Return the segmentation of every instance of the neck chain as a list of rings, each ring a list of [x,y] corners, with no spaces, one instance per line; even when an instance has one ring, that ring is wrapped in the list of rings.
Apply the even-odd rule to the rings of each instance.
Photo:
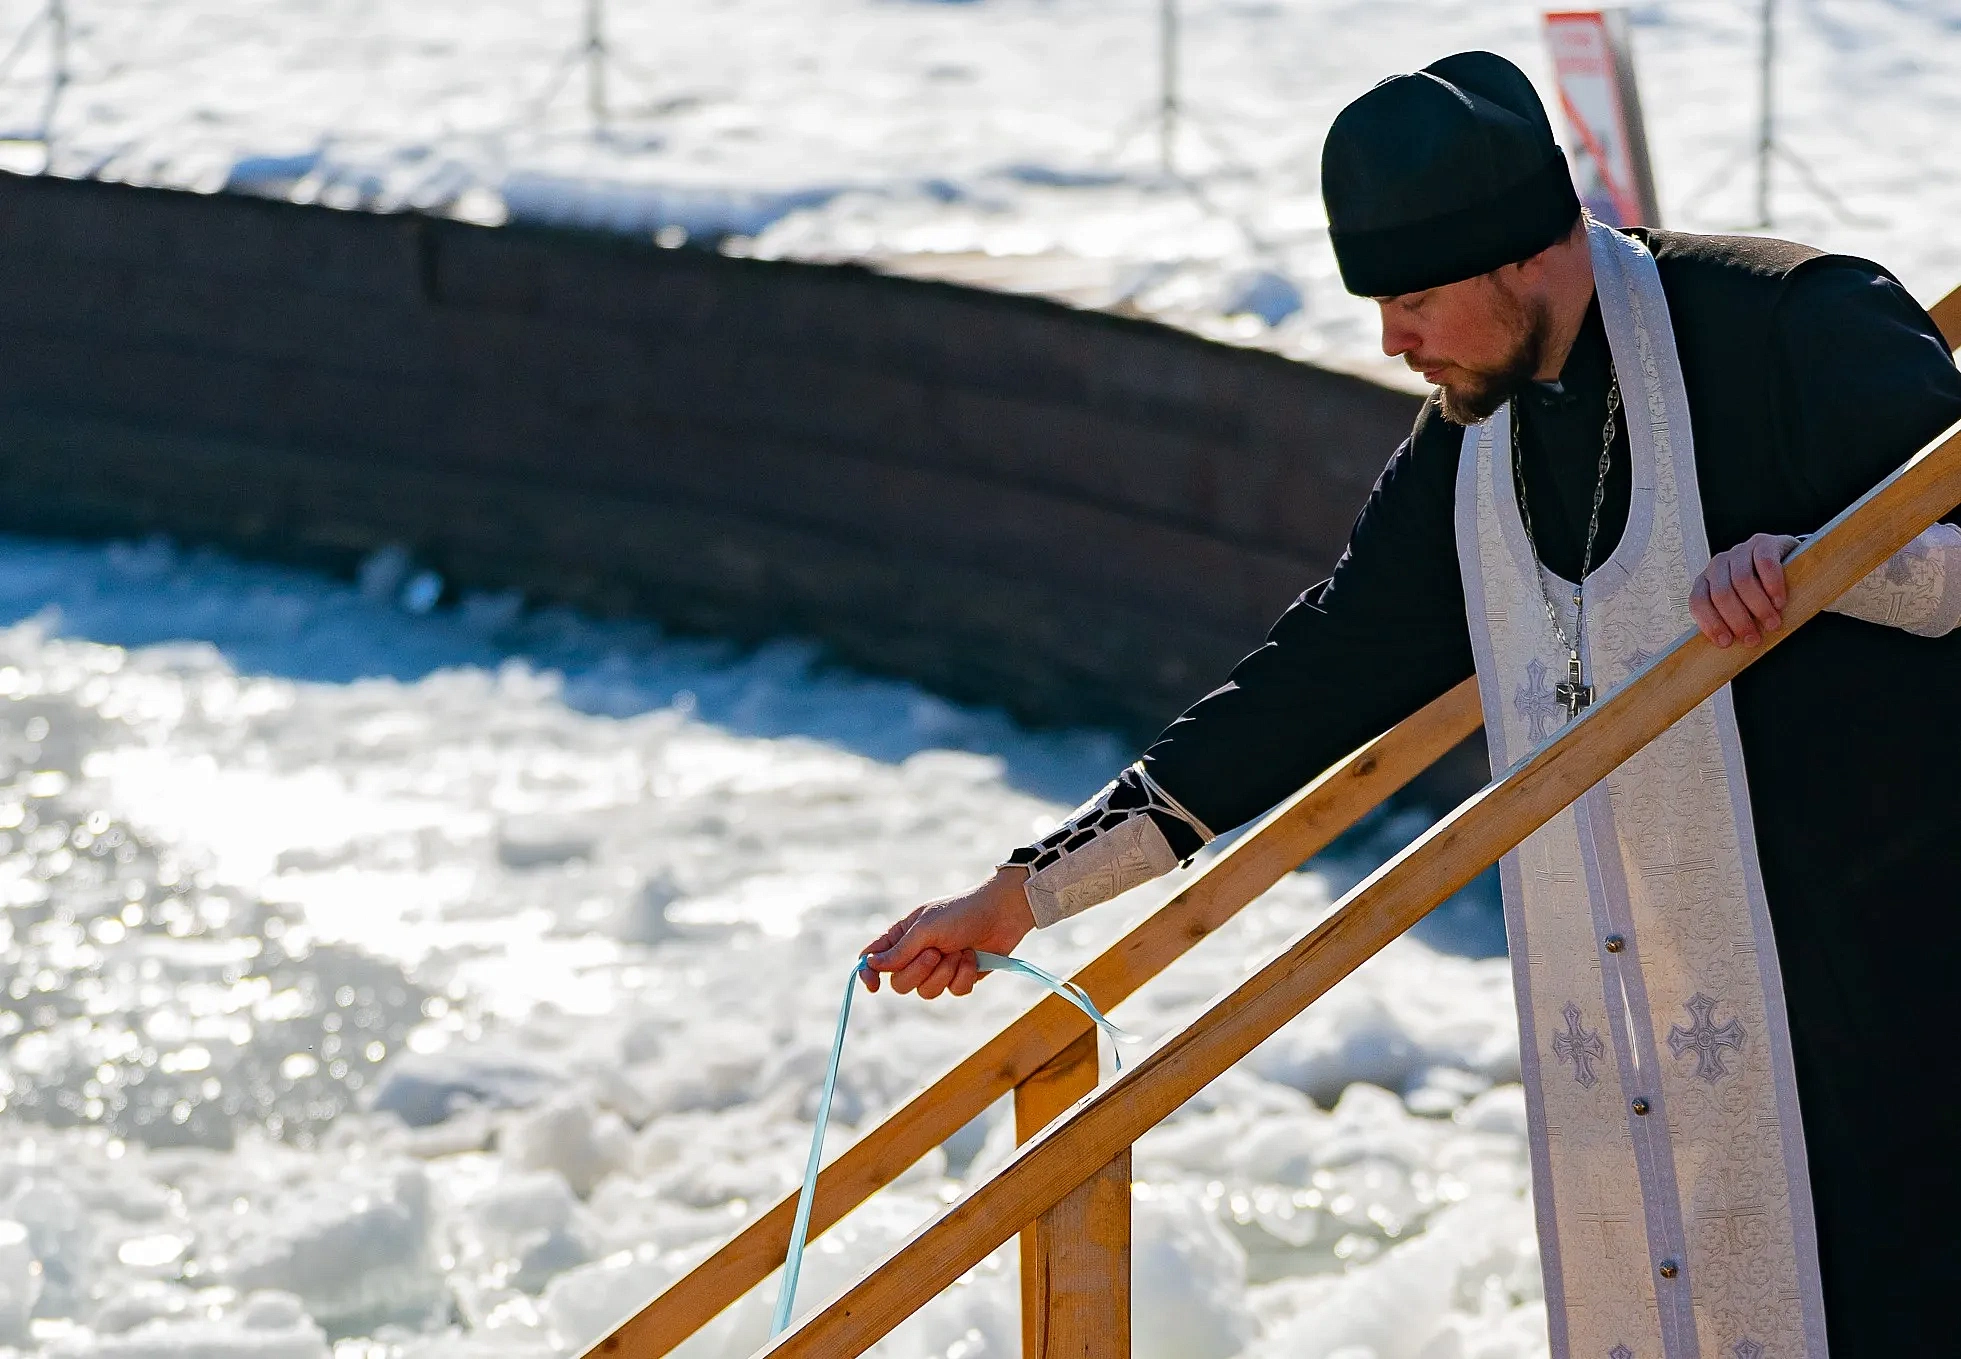
[[[1617,375],[1611,369],[1600,456],[1580,574],[1573,588],[1572,602],[1575,610],[1575,629],[1570,638],[1560,622],[1555,603],[1545,584],[1545,572],[1539,568],[1539,558],[1522,467],[1519,406],[1513,399],[1510,423],[1513,479],[1520,513],[1549,622],[1567,656],[1567,680],[1555,686],[1555,695],[1571,720],[1594,701],[1594,687],[1584,684],[1580,648],[1584,633],[1584,584],[1591,570],[1621,401]]]

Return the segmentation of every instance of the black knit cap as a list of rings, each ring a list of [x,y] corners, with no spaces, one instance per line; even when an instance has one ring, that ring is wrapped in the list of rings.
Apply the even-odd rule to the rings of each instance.
[[[1555,143],[1546,111],[1527,77],[1511,62],[1490,52],[1472,51],[1446,57],[1416,73],[1391,76],[1348,105],[1336,119],[1323,146],[1322,185],[1335,252],[1345,287],[1357,295],[1382,296],[1413,292],[1471,278],[1536,254],[1565,235],[1581,210],[1563,153]]]

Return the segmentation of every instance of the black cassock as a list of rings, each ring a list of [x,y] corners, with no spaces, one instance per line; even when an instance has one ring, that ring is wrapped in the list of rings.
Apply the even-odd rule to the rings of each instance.
[[[1961,631],[1934,640],[1828,613],[1817,618],[1733,683],[1760,857],[1782,967],[1819,1228],[1830,1343],[1836,1354],[1961,1352],[1961,1245],[1961,1043],[1954,1031],[1961,866]],[[1924,310],[1878,266],[1781,242],[1637,231],[1655,255],[1673,321],[1694,429],[1698,478],[1712,553],[1759,533],[1813,533],[1961,415],[1961,374]],[[1331,579],[1304,593],[1223,685],[1176,720],[1147,752],[1146,767],[1168,793],[1216,833],[1250,820],[1341,756],[1472,674],[1473,665],[1455,542],[1454,489],[1463,431],[1442,418],[1433,397],[1375,486]],[[1579,572],[1606,410],[1609,350],[1596,305],[1557,384],[1530,384],[1519,400],[1526,492],[1543,561],[1569,580]],[[1627,520],[1631,478],[1624,430],[1617,439],[1594,562],[1608,557]],[[1158,818],[1176,853],[1198,848],[1188,826]]]

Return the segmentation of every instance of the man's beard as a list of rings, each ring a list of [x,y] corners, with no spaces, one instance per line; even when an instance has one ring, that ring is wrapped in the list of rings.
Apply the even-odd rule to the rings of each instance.
[[[1550,306],[1541,298],[1528,305],[1494,283],[1493,288],[1494,310],[1508,321],[1517,341],[1506,360],[1496,369],[1471,371],[1469,379],[1439,386],[1442,414],[1452,422],[1465,427],[1490,417],[1541,368],[1550,329]]]

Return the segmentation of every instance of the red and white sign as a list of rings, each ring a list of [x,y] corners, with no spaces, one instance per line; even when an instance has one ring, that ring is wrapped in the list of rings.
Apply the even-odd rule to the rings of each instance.
[[[1568,151],[1579,196],[1592,215],[1614,226],[1660,225],[1624,10],[1549,11],[1545,16],[1546,37],[1567,129]]]

